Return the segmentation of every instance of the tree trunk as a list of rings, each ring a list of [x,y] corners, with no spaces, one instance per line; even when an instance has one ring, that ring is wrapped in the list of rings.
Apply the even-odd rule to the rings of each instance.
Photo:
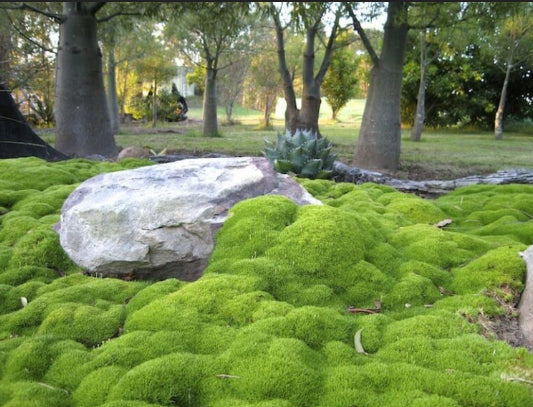
[[[206,77],[203,104],[203,120],[204,118],[203,136],[208,137],[213,137],[218,135],[217,105],[216,84],[216,70],[208,66]]]
[[[411,134],[411,140],[418,143],[421,139],[425,118],[425,96],[427,84],[427,74],[428,62],[427,49],[425,37],[426,34],[424,30],[421,34],[421,50],[420,54],[421,60],[420,67],[421,71],[416,110],[415,118]]]
[[[271,126],[271,119],[272,111],[273,111],[276,98],[276,94],[274,91],[274,93],[267,91],[266,94],[264,112],[263,127],[268,130]]]
[[[303,91],[301,108],[295,118],[291,118],[291,131],[294,133],[297,129],[310,130],[320,135],[318,123],[321,102],[320,93],[320,84],[312,78],[307,82],[309,83],[304,82],[304,87]]]
[[[152,97],[152,128],[156,128],[157,124],[157,82],[158,81],[154,80],[154,87]]]
[[[79,156],[87,156],[96,154],[108,157],[116,157],[117,149],[111,129],[103,80],[101,54],[97,40],[97,25],[95,17],[89,13],[85,4],[80,2],[64,2],[64,19],[60,27],[60,42],[58,50],[56,71],[56,148],[65,154]]]
[[[115,135],[120,132],[120,126],[119,107],[117,94],[116,73],[116,68],[114,46],[110,48],[108,56],[108,69],[107,73],[108,81],[107,97],[112,134]]]
[[[232,115],[234,102],[230,102],[226,104],[225,108],[226,118],[226,122],[227,124],[231,124],[232,122]]]
[[[498,108],[495,117],[495,139],[499,140],[503,139],[503,118],[504,112],[507,96],[507,92],[510,75],[512,68],[512,61],[513,57],[511,55],[507,63],[506,72],[504,81],[500,97]]]
[[[354,159],[354,164],[359,167],[375,169],[396,170],[399,164],[401,137],[400,106],[402,79],[402,73],[408,28],[406,19],[407,11],[407,5],[403,2],[389,2],[387,21],[384,28],[383,48],[379,59],[379,63],[372,68],[371,73],[370,84]]]
[[[69,158],[53,148],[43,141],[28,125],[13,99],[9,90],[0,82],[0,159],[34,156],[50,161],[55,161]]]

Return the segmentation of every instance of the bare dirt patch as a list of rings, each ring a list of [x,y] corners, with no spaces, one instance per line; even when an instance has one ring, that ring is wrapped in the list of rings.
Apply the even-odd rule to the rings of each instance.
[[[515,347],[524,347],[533,352],[532,348],[521,331],[518,315],[518,305],[520,298],[519,294],[511,292],[510,288],[505,290],[507,293],[513,295],[513,300],[510,302],[504,300],[501,296],[494,293],[488,293],[504,310],[504,315],[487,317],[483,315],[478,316],[473,322],[477,323],[481,326],[483,335],[488,338],[493,339],[495,338],[506,342]]]

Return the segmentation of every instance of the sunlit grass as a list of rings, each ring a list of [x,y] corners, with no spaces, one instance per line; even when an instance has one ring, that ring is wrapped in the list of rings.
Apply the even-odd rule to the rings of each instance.
[[[505,133],[504,140],[497,141],[490,132],[476,132],[451,129],[441,130],[425,130],[420,142],[412,142],[409,137],[409,128],[402,131],[402,150],[399,171],[392,175],[402,178],[448,179],[475,174],[484,174],[511,168],[533,168],[533,134],[521,133]],[[189,110],[187,122],[175,123],[160,123],[158,128],[173,129],[173,133],[154,131],[149,124],[136,124],[135,133],[131,127],[123,127],[120,134],[116,136],[116,141],[119,146],[146,146],[157,152],[167,149],[183,153],[198,154],[213,152],[230,155],[243,156],[250,155],[257,156],[262,154],[265,139],[274,140],[278,132],[284,132],[284,107],[281,103],[273,116],[271,130],[260,129],[262,118],[262,112],[235,106],[233,117],[237,124],[225,126],[225,111],[219,107],[219,130],[222,137],[206,138],[202,136],[202,111],[198,104]],[[331,120],[331,110],[325,99],[322,103],[319,124],[321,133],[334,144],[334,151],[342,162],[350,164],[353,158],[364,109],[364,100],[353,100],[338,114],[338,121]],[[43,133],[43,138],[53,144],[53,133]]]

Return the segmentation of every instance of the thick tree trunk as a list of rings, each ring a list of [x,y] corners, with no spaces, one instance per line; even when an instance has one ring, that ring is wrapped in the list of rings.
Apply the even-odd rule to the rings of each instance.
[[[203,136],[208,137],[213,137],[218,135],[217,103],[216,86],[216,71],[212,68],[208,67],[206,77],[203,104],[203,117],[204,123],[203,132]]]
[[[425,118],[425,96],[427,84],[427,75],[428,61],[425,37],[426,33],[422,31],[421,36],[421,59],[420,68],[421,70],[419,87],[417,101],[416,112],[413,127],[411,133],[411,140],[418,143],[421,139]]]
[[[60,42],[58,50],[56,80],[56,148],[65,154],[79,156],[87,156],[95,154],[114,158],[118,152],[111,129],[103,80],[101,54],[97,40],[97,27],[95,17],[89,13],[85,4],[80,2],[64,2],[64,20],[60,27]]]
[[[503,139],[503,120],[504,112],[507,96],[507,92],[510,75],[512,68],[512,58],[511,56],[507,62],[506,72],[504,81],[501,92],[500,97],[498,108],[495,117],[495,139],[499,140]]]
[[[46,143],[29,127],[14,101],[9,90],[0,82],[0,159],[33,156],[52,161],[67,159],[68,157],[53,148]]]
[[[408,28],[406,17],[407,5],[403,2],[390,2],[388,8],[388,16],[384,31],[383,47],[378,64],[373,67],[371,73],[370,84],[354,159],[354,164],[362,168],[396,170],[399,164],[401,137],[400,104],[403,66]]]
[[[295,132],[297,129],[310,130],[320,135],[318,123],[321,102],[320,93],[320,85],[312,77],[308,84],[304,82],[304,85],[301,109],[295,113],[294,117],[290,117],[291,132]]]
[[[108,58],[107,85],[108,83],[107,96],[109,114],[112,133],[114,136],[120,132],[120,126],[119,107],[117,94],[116,73],[116,68],[114,46],[109,51]]]

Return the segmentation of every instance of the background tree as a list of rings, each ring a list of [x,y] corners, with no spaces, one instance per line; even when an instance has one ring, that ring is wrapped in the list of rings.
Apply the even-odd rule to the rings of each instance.
[[[186,74],[187,83],[190,85],[194,84],[199,94],[203,95],[205,90],[206,74],[206,70],[204,66],[194,65],[192,71]]]
[[[54,49],[57,45],[52,43],[52,35],[57,34],[56,26],[48,24],[47,17],[37,14],[30,14],[17,10],[1,10],[4,20],[5,31],[11,31],[13,38],[4,42],[10,49],[9,59],[12,68],[3,70],[5,80],[7,85],[14,93],[17,103],[24,102],[26,108],[22,113],[32,124],[48,126],[52,125],[54,120],[54,64],[56,53]]]
[[[94,154],[111,157],[115,156],[117,152],[107,108],[106,95],[103,82],[102,65],[102,55],[98,43],[97,22],[106,22],[120,15],[136,13],[158,7],[157,3],[113,3],[113,7],[105,5],[112,3],[100,2],[63,2],[61,11],[57,9],[60,3],[18,3],[5,6],[43,15],[59,25],[59,42],[56,64],[55,86],[56,148],[68,155],[79,156],[86,156]],[[110,11],[106,16],[102,11],[103,7]]]
[[[247,87],[249,94],[253,95],[254,104],[254,108],[263,110],[263,118],[260,127],[264,129],[272,129],[271,116],[275,109],[278,96],[281,90],[276,50],[275,45],[275,33],[271,30],[267,29],[262,32],[262,41],[260,44],[260,51],[255,54],[250,63],[250,67],[247,82]]]
[[[249,58],[235,58],[233,63],[229,64],[224,70],[220,72],[217,92],[220,98],[220,102],[224,108],[226,115],[225,124],[233,124],[232,115],[235,104],[239,96],[242,95],[244,81],[249,69]]]
[[[160,85],[170,80],[176,75],[177,69],[174,60],[174,52],[171,50],[163,48],[163,44],[159,44],[159,48],[152,49],[151,55],[147,56],[143,59],[137,60],[135,64],[139,73],[144,80],[150,83],[150,91],[148,96],[150,105],[152,109],[151,113],[152,119],[152,127],[155,128],[157,124],[158,116],[158,94]]]
[[[249,8],[249,3],[207,2],[205,3],[187,3],[185,11],[167,22],[165,29],[166,34],[173,39],[173,43],[180,52],[187,57],[189,63],[204,66],[206,73],[205,86],[203,102],[203,136],[218,136],[217,101],[217,76],[219,71],[225,67],[220,64],[224,56],[239,47],[238,40],[249,25],[248,16]],[[198,56],[201,56],[201,61],[198,61]],[[177,6],[182,10],[183,6]]]
[[[372,61],[372,67],[370,83],[361,126],[353,163],[361,167],[396,171],[399,165],[401,141],[400,104],[404,61],[409,28],[421,28],[431,26],[440,15],[442,3],[426,2],[422,3],[408,2],[388,2],[386,12],[387,18],[384,27],[382,48],[379,57],[361,24],[364,14],[351,3],[346,3],[346,8],[356,30],[369,54]],[[417,18],[422,14],[433,16],[429,22],[422,22]],[[420,8],[425,8],[424,14],[416,11]]]
[[[400,117],[400,102],[402,78],[402,73],[407,35],[409,28],[407,20],[408,15],[409,3],[403,2],[389,2],[387,9],[387,19],[384,27],[383,44],[380,56],[379,57],[369,40],[357,16],[356,11],[351,4],[347,4],[347,10],[352,20],[354,28],[359,35],[372,60],[371,78],[353,164],[365,168],[396,170],[399,164],[401,136]]]
[[[500,66],[505,73],[494,121],[494,126],[495,138],[499,140],[503,139],[503,128],[504,114],[509,86],[511,73],[517,69],[522,64],[533,59],[533,3],[529,2],[524,2],[511,7],[509,13],[503,21],[497,25],[495,33],[497,39],[493,42],[496,46],[496,55],[497,65]]]
[[[353,48],[344,47],[336,50],[333,54],[331,60],[331,64],[325,76],[322,86],[323,92],[332,110],[332,119],[337,120],[338,112],[347,104],[349,100],[355,97],[357,93],[358,77],[357,79],[358,60],[355,56]],[[340,40],[349,40],[345,34]]]
[[[425,102],[426,98],[426,90],[428,82],[428,70],[430,66],[448,46],[455,29],[458,24],[457,15],[464,15],[465,11],[460,3],[454,2],[441,5],[438,7],[420,7],[414,8],[412,14],[418,14],[417,18],[421,27],[418,33],[420,55],[419,59],[420,75],[417,98],[416,111],[411,132],[411,140],[418,142],[421,138],[425,120],[426,110]]]
[[[318,122],[321,100],[320,89],[330,63],[335,44],[336,38],[339,32],[339,23],[341,15],[340,3],[323,2],[319,3],[291,3],[291,20],[288,25],[283,22],[283,15],[287,13],[282,3],[269,3],[268,11],[273,20],[276,33],[279,71],[281,75],[285,99],[287,104],[285,122],[286,129],[294,133],[296,129],[313,130],[319,134]],[[296,94],[294,86],[294,77],[289,70],[285,49],[285,36],[290,23],[294,24],[300,31],[305,33],[306,42],[303,54],[302,79],[303,86],[301,108],[299,109],[296,102]],[[315,60],[317,49],[317,40],[321,44],[325,44],[323,58],[315,75]],[[324,32],[324,22],[329,12],[332,19],[330,32],[327,38]]]

